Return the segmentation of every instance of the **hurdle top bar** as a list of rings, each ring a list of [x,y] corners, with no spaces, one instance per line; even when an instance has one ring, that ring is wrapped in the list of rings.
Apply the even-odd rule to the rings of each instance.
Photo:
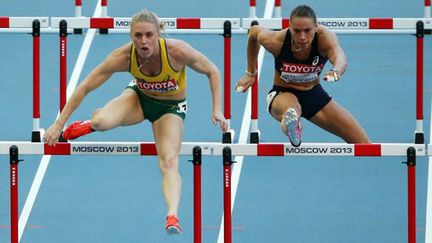
[[[130,24],[131,18],[120,17],[104,18],[96,18],[74,17],[51,17],[51,28],[59,28],[59,22],[62,20],[66,20],[68,24],[68,28],[95,28],[102,29],[100,28],[111,29],[130,29]],[[240,28],[241,21],[240,18],[159,18],[165,25],[165,29],[219,29],[223,28],[225,21],[230,21],[232,29],[236,29]]]
[[[0,28],[31,28],[32,26],[33,21],[36,20],[36,19],[40,21],[40,27],[43,28],[48,28],[49,26],[49,17],[4,17],[0,16]]]
[[[373,30],[386,29],[415,29],[417,21],[424,21],[424,29],[432,29],[432,18],[319,18],[318,23],[331,29],[369,29]],[[267,28],[274,29],[281,29],[289,27],[289,18],[242,18],[242,28],[250,28],[252,21],[257,21],[261,25]]]
[[[110,29],[110,33],[119,34],[129,33],[130,23],[131,18],[115,17],[116,18],[106,17],[95,18],[81,17],[0,17],[0,33],[27,33],[32,31],[32,23],[34,19],[39,19],[41,23],[40,32],[45,33],[58,33],[59,24],[61,20],[67,20],[68,33],[72,33],[72,29]],[[432,29],[432,18],[319,18],[320,24],[326,26],[334,32],[340,34],[416,34],[416,21],[423,21],[424,25],[424,29],[428,30]],[[257,20],[261,25],[271,29],[280,29],[289,27],[289,19],[285,18],[269,18],[271,19],[249,18],[242,19],[238,18],[160,18],[165,24],[165,32],[176,34],[224,34],[223,26],[225,21],[231,21],[231,26],[232,34],[247,34],[252,20]]]
[[[68,22],[68,28],[96,28],[119,29],[129,29],[131,18],[119,17],[103,17],[97,18],[77,17],[0,17],[0,28],[31,28],[33,20],[39,19],[41,28],[59,28],[59,22],[64,19]],[[260,25],[273,29],[279,29],[289,27],[289,19],[287,18],[193,18],[160,18],[165,24],[166,29],[215,29],[222,28],[225,21],[230,20],[232,29],[237,29],[242,28],[249,29],[253,20],[257,20]],[[319,18],[318,23],[331,29],[416,29],[416,21],[424,21],[424,29],[432,29],[432,18]]]
[[[290,144],[286,143],[270,143],[248,144],[227,144],[216,142],[183,142],[180,151],[180,155],[192,155],[193,148],[197,146],[201,147],[202,155],[222,155],[224,147],[230,147],[234,156],[336,156],[406,156],[408,147],[413,147],[416,151],[416,155],[421,156],[426,156],[426,145],[422,144],[398,143],[353,144],[337,143],[304,143],[299,147],[294,147]],[[20,154],[46,155],[157,155],[155,144],[152,142],[82,142],[60,143],[53,147],[43,143],[35,143],[23,141],[0,141],[0,154],[9,154],[9,150],[12,145],[17,146]]]

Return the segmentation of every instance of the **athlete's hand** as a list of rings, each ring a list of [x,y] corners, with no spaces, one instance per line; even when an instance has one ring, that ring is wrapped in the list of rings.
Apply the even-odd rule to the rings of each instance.
[[[53,123],[55,124],[51,125],[45,133],[43,137],[43,142],[44,142],[51,146],[56,144],[58,141],[61,134],[62,128],[62,126],[57,125],[59,124]]]
[[[336,69],[333,69],[329,70],[326,74],[323,79],[328,82],[334,82],[339,80],[340,78],[340,74]]]
[[[239,79],[236,85],[236,86],[235,90],[238,92],[246,92],[248,88],[252,86],[255,80],[255,76],[249,75],[250,74],[246,74],[241,78]]]
[[[214,111],[212,115],[212,120],[213,124],[217,124],[215,123],[219,122],[220,128],[223,131],[221,132],[226,132],[228,128],[228,122],[225,118],[221,111],[219,109],[218,111]]]

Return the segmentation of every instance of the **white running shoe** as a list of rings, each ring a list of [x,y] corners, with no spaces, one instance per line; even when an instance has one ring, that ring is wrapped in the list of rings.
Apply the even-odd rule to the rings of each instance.
[[[288,108],[284,115],[282,122],[282,128],[283,132],[287,135],[292,145],[292,146],[296,147],[300,146],[301,142],[301,127],[300,118],[297,113],[295,109],[291,108]]]

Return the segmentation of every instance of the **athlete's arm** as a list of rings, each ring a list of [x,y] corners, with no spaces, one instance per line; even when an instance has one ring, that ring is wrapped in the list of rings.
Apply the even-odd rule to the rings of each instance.
[[[327,57],[329,61],[333,66],[331,70],[326,74],[324,78],[329,77],[336,77],[336,82],[345,71],[347,67],[347,60],[343,50],[340,45],[337,37],[335,33],[320,25],[318,28],[319,37],[318,41],[319,45],[319,49],[322,54]]]
[[[114,51],[108,55],[106,59],[88,74],[88,75],[74,91],[67,102],[59,116],[56,120],[50,127],[47,131],[44,136],[44,141],[51,145],[57,142],[63,128],[69,118],[73,112],[80,104],[88,93],[94,90],[106,82],[111,75],[116,72],[128,70],[128,61],[126,56],[125,58],[126,45]]]
[[[208,58],[185,42],[178,40],[170,39],[168,43],[169,43],[169,53],[171,57],[173,57],[176,62],[181,63],[188,66],[197,72],[204,74],[208,77],[212,96],[212,102],[213,106],[212,119],[213,123],[219,122],[222,131],[226,132],[228,124],[221,110],[221,84],[220,73],[218,69],[215,64],[208,59]]]
[[[287,30],[277,31],[271,31],[259,25],[255,25],[251,27],[248,37],[247,48],[247,67],[244,76],[237,82],[236,89],[239,91],[245,92],[248,88],[252,86],[255,80],[256,68],[259,50],[261,44],[264,48],[275,56],[279,55],[280,50],[282,46],[284,36]]]

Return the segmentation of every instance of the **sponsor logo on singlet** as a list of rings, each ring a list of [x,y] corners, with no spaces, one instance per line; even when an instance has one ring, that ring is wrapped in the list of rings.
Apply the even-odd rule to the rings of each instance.
[[[164,80],[160,81],[157,81],[149,82],[143,79],[137,79],[136,84],[140,89],[149,91],[157,93],[163,93],[178,90],[179,86],[176,80],[169,75],[167,75]]]
[[[304,64],[292,63],[286,62],[282,63],[281,72],[281,79],[287,82],[304,83],[310,82],[315,80],[318,78],[318,74],[322,71],[324,65],[321,62],[319,65],[319,57],[315,56],[311,64]]]

